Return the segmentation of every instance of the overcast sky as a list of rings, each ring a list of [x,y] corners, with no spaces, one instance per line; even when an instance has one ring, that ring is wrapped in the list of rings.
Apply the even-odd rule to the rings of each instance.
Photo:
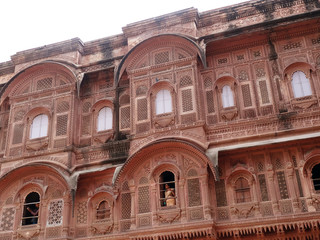
[[[0,62],[8,61],[16,52],[78,37],[85,42],[122,33],[122,28],[128,24],[180,10],[192,7],[196,8],[201,12],[226,6],[246,1],[244,0],[150,0],[85,0],[4,0],[0,0]]]

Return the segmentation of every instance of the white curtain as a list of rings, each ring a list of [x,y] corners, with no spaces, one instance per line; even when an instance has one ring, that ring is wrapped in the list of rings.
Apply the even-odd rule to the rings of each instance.
[[[156,98],[156,114],[162,114],[172,112],[172,100],[170,92],[167,90],[161,90],[157,93]]]
[[[36,116],[33,120],[30,131],[30,139],[33,139],[47,136],[48,132],[48,116],[44,114],[43,114]]]
[[[226,85],[222,88],[222,98],[223,108],[231,107],[234,106],[234,102],[232,90],[231,90],[230,86]]]
[[[103,107],[99,112],[98,117],[97,131],[102,131],[112,129],[112,125],[113,119],[112,112],[111,108],[107,107]]]
[[[294,73],[292,77],[292,82],[291,82],[294,95],[295,98],[299,98],[301,97],[308,96],[312,95],[312,93],[309,79],[306,76],[302,71],[298,71]]]

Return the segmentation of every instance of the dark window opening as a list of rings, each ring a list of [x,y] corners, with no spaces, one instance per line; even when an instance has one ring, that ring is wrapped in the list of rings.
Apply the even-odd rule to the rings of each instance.
[[[28,194],[25,200],[24,204],[22,221],[22,225],[29,225],[36,224],[38,223],[38,219],[40,202],[40,198],[39,194],[35,192],[30,192],[32,193]]]
[[[315,191],[320,192],[320,164],[315,165],[312,169],[312,178]]]
[[[250,188],[250,187],[247,180],[245,178],[241,177],[236,181],[235,185],[236,201],[238,203],[250,202],[251,201]]]
[[[175,177],[173,173],[169,171],[166,171],[162,173],[159,178],[160,196],[160,204],[162,207],[166,207],[175,206],[176,204],[176,200],[175,181]]]
[[[96,212],[96,218],[97,220],[101,220],[110,219],[110,207],[107,201],[102,201],[99,205]]]

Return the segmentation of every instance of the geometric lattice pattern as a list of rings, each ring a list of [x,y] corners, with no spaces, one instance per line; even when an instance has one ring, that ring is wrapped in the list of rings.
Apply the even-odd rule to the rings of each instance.
[[[193,104],[192,93],[192,89],[185,89],[187,90],[183,90],[181,91],[182,97],[182,106],[183,112],[185,112],[193,110]]]
[[[2,217],[1,220],[0,231],[8,231],[13,229],[14,218],[15,214],[15,208],[5,208],[7,209],[3,209]]]
[[[281,160],[282,159],[277,158],[274,163],[274,166],[276,170],[283,169],[283,164]]]
[[[60,102],[57,106],[57,110],[56,112],[58,113],[65,112],[69,110],[69,102],[65,101]]]
[[[124,107],[120,108],[121,123],[120,127],[121,129],[125,129],[130,127],[130,106],[126,106],[128,107]]]
[[[86,224],[87,222],[87,203],[85,202],[81,202],[78,204],[77,211],[77,223],[80,224]]]
[[[215,184],[216,195],[217,207],[227,206],[227,202],[226,191],[225,186],[224,179],[220,179],[220,181],[216,181]]]
[[[259,81],[259,85],[261,96],[261,100],[262,104],[265,104],[270,102],[268,94],[268,91],[266,81]]]
[[[47,228],[46,231],[46,239],[59,238],[61,235],[61,227],[57,227],[55,228]]]
[[[85,102],[84,104],[83,102],[82,111],[84,113],[88,113],[91,107],[91,103],[89,102]]]
[[[207,107],[208,114],[209,113],[213,113],[215,112],[214,105],[214,100],[213,91],[206,91]]]
[[[167,51],[164,52],[156,53],[154,57],[155,61],[155,64],[159,64],[167,62],[169,62],[169,52]]]
[[[258,161],[257,166],[259,172],[263,172],[264,170],[264,166],[263,162],[259,162]]]
[[[295,169],[295,174],[298,186],[299,192],[299,196],[301,197],[305,196],[303,194],[302,184],[301,183],[300,174],[298,169]]]
[[[63,206],[63,200],[57,200],[55,201],[51,201],[49,205],[49,213],[47,225],[50,226],[55,226],[60,225],[62,224]]]
[[[244,107],[247,107],[252,106],[251,96],[250,92],[250,88],[249,84],[245,84],[247,85],[243,85],[241,86],[243,99]]]
[[[147,100],[148,99],[145,98],[137,100],[137,115],[138,121],[147,119],[148,117],[148,107]]]
[[[267,201],[269,200],[268,195],[267,186],[265,176],[264,174],[260,174],[259,176],[258,174],[258,177],[260,188],[261,197],[262,201]]]
[[[285,177],[285,175],[283,171],[280,171],[276,173],[277,177],[278,183],[280,194],[281,199],[287,199],[289,198],[288,193]]]
[[[52,84],[52,80],[54,79],[51,78],[47,78],[40,80],[37,82],[37,86],[36,89],[39,90],[43,90],[51,88]]]
[[[207,77],[204,81],[204,84],[205,88],[211,88],[212,86],[212,82],[211,78]]]
[[[183,76],[180,81],[180,87],[183,87],[192,85],[192,80],[190,76]]]
[[[200,183],[198,178],[194,178],[196,179],[189,179],[187,180],[188,188],[188,193],[189,207],[192,207],[201,205],[201,198],[200,187]]]
[[[14,128],[13,139],[12,144],[17,144],[22,143],[23,133],[24,128],[24,124],[16,124]]]
[[[122,219],[130,219],[131,213],[131,194],[129,193],[123,193],[121,197],[121,213]]]
[[[81,132],[81,135],[87,135],[91,133],[91,115],[84,115],[86,116],[82,116]]]
[[[150,212],[150,201],[149,190],[149,186],[138,187],[138,201],[139,213],[145,213]]]
[[[67,133],[67,127],[68,119],[68,115],[66,114],[67,115],[63,115],[57,116],[57,121],[56,136],[66,135]]]

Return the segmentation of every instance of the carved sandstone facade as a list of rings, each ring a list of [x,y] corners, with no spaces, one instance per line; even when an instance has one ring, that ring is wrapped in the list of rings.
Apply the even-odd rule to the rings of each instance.
[[[123,28],[123,34],[85,43],[75,39],[17,53],[8,62],[0,63],[0,240],[45,239],[121,239],[144,240],[198,239],[266,239],[303,240],[320,239],[320,2],[316,0],[286,0],[264,1],[259,0],[201,13],[192,8],[128,25]]]

